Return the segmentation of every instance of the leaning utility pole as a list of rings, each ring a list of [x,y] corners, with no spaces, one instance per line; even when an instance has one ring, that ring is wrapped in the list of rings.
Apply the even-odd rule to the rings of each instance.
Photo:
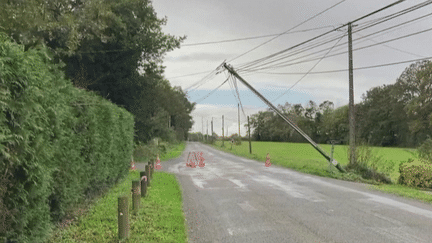
[[[225,63],[223,63],[224,68],[226,69],[250,89],[262,100],[270,107],[283,119],[294,129],[310,143],[314,148],[330,162],[341,172],[346,172],[336,160],[330,158],[312,139],[292,122],[292,121],[285,116],[271,103],[263,96],[250,85],[241,77],[235,72],[233,68],[229,66]]]
[[[355,130],[355,119],[354,96],[353,73],[353,62],[352,39],[352,26],[350,22],[348,25],[348,38],[349,60],[349,128],[350,126],[349,135],[350,155],[350,159],[349,163],[352,164],[356,164],[355,149],[356,151]]]

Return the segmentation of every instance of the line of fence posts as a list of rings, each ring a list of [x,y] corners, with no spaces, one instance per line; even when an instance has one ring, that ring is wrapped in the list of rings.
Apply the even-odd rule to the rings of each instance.
[[[132,211],[135,215],[137,213],[140,207],[140,200],[146,196],[147,188],[150,187],[150,182],[153,177],[154,167],[154,159],[151,159],[145,167],[145,171],[141,171],[139,180],[132,180],[132,190],[131,188],[132,195]],[[121,241],[129,237],[129,231],[130,227],[129,222],[129,204],[128,200],[129,196],[125,195],[118,198],[118,236]]]

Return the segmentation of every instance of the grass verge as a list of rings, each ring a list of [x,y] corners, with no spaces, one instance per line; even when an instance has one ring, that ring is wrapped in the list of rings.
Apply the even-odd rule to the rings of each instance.
[[[125,242],[137,243],[146,242],[187,242],[187,234],[184,214],[182,208],[182,191],[174,175],[168,173],[155,171],[151,183],[151,187],[148,188],[146,197],[141,199],[141,206],[139,212],[135,215],[130,214],[130,228],[129,237]],[[55,230],[48,242],[50,243],[59,242],[119,242],[118,237],[118,226],[117,217],[118,197],[125,195],[129,195],[129,209],[132,210],[132,200],[130,194],[132,180],[139,180],[139,172],[135,171],[131,171],[126,179],[116,185],[101,197],[94,201],[90,207],[86,209],[86,213],[76,217],[73,223],[66,227],[60,227]],[[161,160],[166,160],[180,156],[185,146],[185,142],[170,148],[166,153],[161,156]]]

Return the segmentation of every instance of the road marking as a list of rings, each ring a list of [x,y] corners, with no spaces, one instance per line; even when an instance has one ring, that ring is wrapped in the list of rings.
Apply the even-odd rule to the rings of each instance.
[[[252,211],[256,211],[257,209],[250,205],[248,201],[246,201],[242,203],[237,203],[243,210],[248,212]]]
[[[242,234],[246,235],[251,232],[269,231],[274,229],[274,227],[267,225],[255,225],[247,228],[243,227],[235,227],[227,228],[228,234],[233,235],[237,235]]]
[[[237,179],[233,179],[232,178],[228,179],[228,180],[235,184],[239,187],[242,188],[246,188],[246,185],[241,182],[241,181]]]
[[[203,183],[208,184],[204,181],[206,180],[199,179],[195,177],[194,177],[191,175],[192,182],[198,187],[204,189]]]
[[[320,202],[325,201],[318,195],[312,190],[307,187],[303,186],[296,185],[293,183],[288,184],[276,179],[273,179],[269,177],[265,176],[259,176],[257,177],[253,177],[252,180],[253,180],[267,184],[267,185],[283,191],[289,195],[293,197],[298,198],[305,199],[312,202]],[[308,193],[309,195],[304,194],[304,193]],[[302,191],[303,193],[299,192]]]

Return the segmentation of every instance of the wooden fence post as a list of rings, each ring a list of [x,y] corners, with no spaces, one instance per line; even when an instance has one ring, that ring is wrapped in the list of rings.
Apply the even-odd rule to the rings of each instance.
[[[151,169],[151,173],[153,179],[154,165],[155,159],[152,159],[151,162],[152,164]]]
[[[145,171],[141,171],[140,173],[141,189],[141,197],[145,197],[146,196],[147,178],[146,173]],[[145,180],[144,178],[145,176]]]
[[[152,162],[150,161],[148,162],[149,170],[150,179],[152,179],[153,174],[152,171],[153,173],[152,166]]]
[[[150,187],[151,186],[150,177],[150,171],[149,167],[151,166],[147,165],[145,167],[145,172],[147,179],[147,187]]]
[[[118,198],[118,236],[120,240],[125,239],[128,237],[129,233],[129,228],[128,209],[128,196],[123,196]]]
[[[136,180],[132,181],[132,201],[133,211],[135,215],[138,211],[140,206],[140,182],[139,180]]]

